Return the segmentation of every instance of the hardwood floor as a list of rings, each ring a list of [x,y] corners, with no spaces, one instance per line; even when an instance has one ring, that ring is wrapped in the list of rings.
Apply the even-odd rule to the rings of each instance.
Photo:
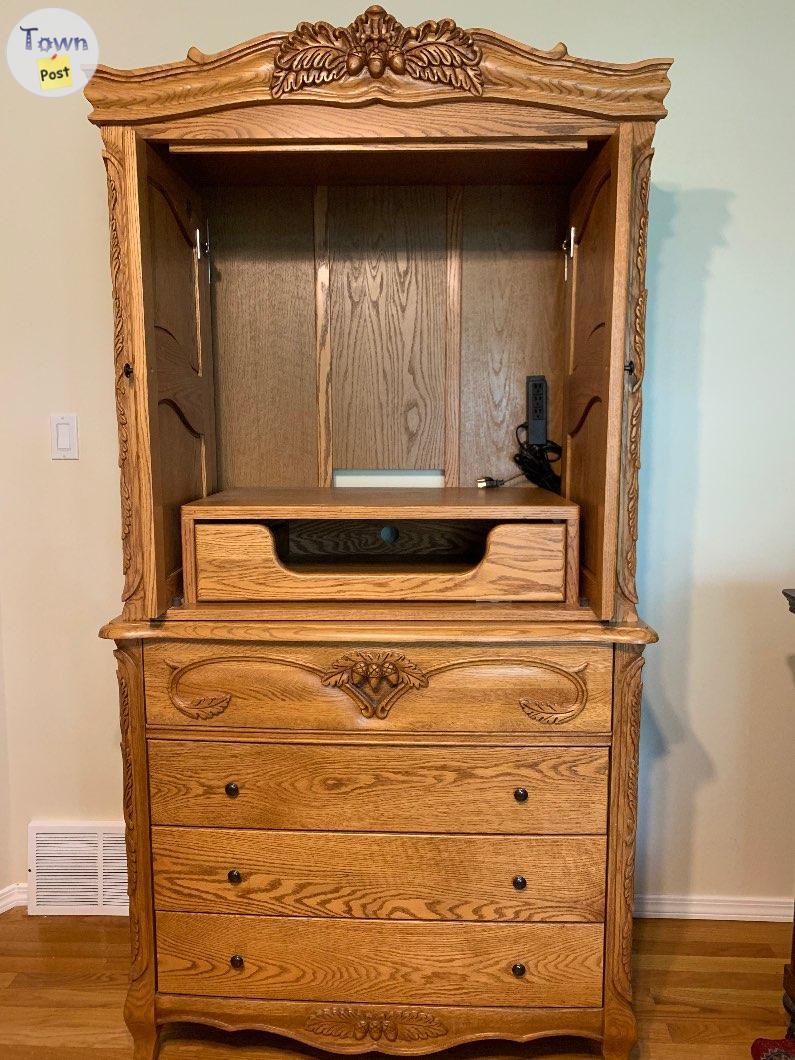
[[[781,1037],[787,1024],[781,1005],[783,963],[788,956],[791,928],[786,924],[646,920],[635,922],[635,992],[641,1039],[636,1060],[749,1060],[751,1042],[757,1037]],[[20,908],[0,915],[0,1057],[4,1060],[130,1060],[133,1052],[121,1017],[128,963],[127,922],[121,918],[29,917]],[[162,1060],[208,1060],[232,1056],[247,1060],[284,1060],[317,1056],[315,1052],[259,1036],[237,1036],[232,1047],[229,1037],[202,1030],[202,1042],[186,1030],[166,1040],[161,1050]],[[573,1060],[596,1055],[570,1043],[560,1043],[554,1048],[475,1045],[444,1054],[448,1060],[510,1060],[533,1057]]]

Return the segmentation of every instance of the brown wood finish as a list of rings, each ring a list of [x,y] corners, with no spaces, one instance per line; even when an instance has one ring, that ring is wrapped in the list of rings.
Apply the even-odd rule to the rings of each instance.
[[[331,187],[328,194],[328,239],[330,259],[330,335],[333,406],[333,455],[336,468],[381,468],[434,469],[444,467],[444,407],[446,240],[446,203],[444,190],[437,187]]]
[[[152,832],[156,908],[170,911],[393,920],[497,922],[603,922],[605,913],[605,840],[603,836],[541,837],[488,837],[371,833],[365,836],[338,833],[264,832],[157,827]],[[239,872],[240,882],[229,879],[229,872]]]
[[[158,986],[164,993],[305,1000],[337,1004],[355,1002],[431,1005],[457,1004],[561,1006],[575,995],[584,1008],[601,1004],[603,927],[596,924],[476,924],[391,922],[330,919],[260,917],[157,912]],[[528,969],[520,979],[510,969],[519,962]],[[232,955],[243,957],[243,968],[229,966]],[[330,1018],[320,1008],[312,1019]]]
[[[311,189],[302,186],[244,190],[214,189],[209,201],[213,272],[212,297],[215,346],[225,354],[216,361],[216,395],[219,445],[220,487],[317,485],[316,360],[314,322],[313,205]]]
[[[149,442],[151,451],[155,576],[157,603],[153,613],[162,613],[180,589],[182,564],[180,510],[183,503],[216,490],[216,450],[212,347],[207,252],[201,250],[208,237],[207,217],[199,193],[168,167],[150,147],[138,143],[138,167],[144,326],[147,351],[147,376],[138,378],[137,385],[148,387]]]
[[[153,914],[153,892],[149,819],[149,798],[146,756],[142,651],[139,644],[118,644],[115,652],[119,690],[123,789],[123,810],[126,829],[126,850],[128,881],[130,944],[131,957],[129,985],[124,1005],[124,1018],[135,1042],[134,1060],[149,1060],[156,1055],[157,1043],[154,1010],[156,983],[156,956]]]
[[[568,308],[565,409],[565,494],[578,503],[582,512],[581,545],[581,573],[584,591],[599,617],[610,618],[613,612],[617,538],[617,480],[620,440],[620,408],[624,350],[624,303],[621,293],[628,283],[626,232],[619,214],[623,209],[629,164],[626,140],[617,133],[603,148],[597,160],[571,195],[570,225],[574,233],[567,289]]]
[[[250,522],[225,523],[194,523],[196,572],[194,581],[186,581],[186,598],[189,602],[208,601],[307,600],[349,599],[435,600],[439,599],[561,601],[566,597],[568,549],[565,523],[496,525],[489,533],[482,560],[476,563],[436,564],[432,561],[421,562],[342,565],[337,561],[289,566],[278,557],[274,532],[262,524]]]
[[[638,1060],[748,1060],[749,1045],[756,1037],[777,1038],[782,1034],[781,967],[790,950],[790,924],[640,919],[634,923],[634,1008],[639,1028]],[[532,1041],[567,1032],[598,1038],[601,1032],[601,1009],[563,1009],[435,1007],[433,1013],[448,1029],[445,1038],[407,1041],[408,1024],[401,1026],[394,1042],[383,1034],[407,1006],[347,1005],[353,1015],[366,1017],[364,1038],[323,1038],[306,1031],[306,1022],[317,1003],[223,1000],[159,994],[156,998],[157,1019],[183,1023],[162,1030],[161,1060],[230,1060],[316,1060],[329,1054],[324,1047],[329,1041],[343,1054],[371,1051],[400,1055],[469,1040],[472,1044],[443,1055],[456,1060],[581,1060],[594,1057],[593,1045],[581,1039]],[[129,974],[129,927],[124,917],[30,917],[21,907],[0,915],[0,1053],[9,1060],[130,1060],[133,1048],[120,1011]],[[230,1028],[261,1027],[275,1034],[241,1033],[232,1038],[201,1023]],[[280,1036],[287,1027],[294,1042]]]
[[[145,664],[148,725],[199,729],[240,728],[276,732],[375,732],[453,734],[537,734],[545,738],[561,733],[611,733],[612,650],[605,646],[549,647],[462,646],[457,648],[413,645],[407,651],[397,644],[389,651],[366,645],[354,648],[283,645],[268,649],[261,645],[166,642],[146,645]]]
[[[304,1055],[377,1051],[408,1056],[462,1044],[467,1056],[512,1054],[483,1040],[501,1037],[520,1043],[563,1032],[601,1040],[606,1060],[627,1060],[634,1040],[629,964],[642,646],[657,638],[638,618],[635,563],[651,138],[668,88],[668,59],[621,65],[572,58],[562,44],[545,52],[443,19],[406,26],[376,7],[343,26],[307,22],[207,57],[193,48],[184,62],[124,73],[100,66],[88,89],[107,164],[124,571],[123,614],[102,632],[118,641],[135,969],[126,1010],[139,1060],[157,1055],[157,1025],[187,1019],[222,1028],[258,1028],[303,1042]],[[244,504],[249,522],[286,519],[329,522],[329,532],[298,534],[285,562],[304,564],[321,542],[343,552],[354,520],[424,520],[423,549],[455,551],[434,520],[481,520],[510,531],[565,529],[568,563],[559,563],[558,602],[424,600],[419,586],[407,600],[219,601],[170,607],[181,559],[194,600],[196,521],[220,534]],[[537,371],[550,379],[551,435],[567,435],[564,499],[529,490],[458,491],[477,475],[511,472],[512,427],[523,418],[523,376]],[[316,492],[341,465],[442,468],[447,489],[421,495]],[[222,485],[306,487],[295,493],[236,492],[186,509],[181,555],[173,512],[214,487],[213,412]],[[211,219],[212,299],[189,233],[205,202]],[[708,1058],[696,1030],[665,1024],[666,1056]],[[156,952],[149,837],[163,838],[162,910]],[[253,877],[230,899],[221,861],[250,852]],[[521,855],[528,887],[501,895],[499,879]],[[511,562],[525,579],[540,554],[526,541]],[[572,261],[560,249],[568,200],[575,233]],[[251,948],[241,970],[228,966],[233,939]],[[74,1060],[86,1036],[56,1045],[58,1060]],[[510,974],[516,946],[525,949],[526,976]],[[155,995],[154,958],[167,976]],[[144,738],[143,668],[150,739]],[[583,578],[575,562],[581,528]],[[224,793],[237,773],[238,798]],[[269,1055],[290,1055],[282,1039]]]
[[[515,186],[466,188],[464,192],[461,353],[461,422],[480,424],[479,431],[461,435],[461,486],[474,486],[482,475],[509,477],[518,471],[511,458],[516,449],[515,428],[526,419],[525,377],[532,374],[546,374],[550,389],[550,438],[561,441],[561,376],[563,333],[563,255],[560,247],[565,233],[565,192],[561,188]]]
[[[152,820],[154,824],[242,828],[502,834],[600,834],[606,830],[608,754],[604,748],[450,748],[392,747],[387,754],[375,747],[172,741],[148,741]],[[240,794],[230,798],[225,789],[229,782],[237,784]],[[526,789],[526,801],[516,801],[515,790]]]

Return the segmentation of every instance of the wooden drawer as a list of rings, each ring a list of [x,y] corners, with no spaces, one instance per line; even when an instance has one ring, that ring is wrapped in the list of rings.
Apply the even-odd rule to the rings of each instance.
[[[255,728],[274,731],[317,731],[495,733],[609,733],[611,725],[612,647],[608,646],[557,646],[519,647],[472,645],[444,646],[414,645],[387,650],[369,646],[279,645],[173,642],[164,641],[145,645],[146,716],[150,725]]]
[[[567,551],[571,551],[571,563],[576,562],[574,548],[568,549],[567,522],[509,523],[494,526],[489,533],[482,559],[473,565],[454,564],[450,569],[427,563],[397,568],[393,565],[347,568],[339,563],[287,567],[278,556],[274,531],[260,522],[186,522],[186,535],[193,529],[192,553],[195,559],[195,578],[187,577],[186,597],[190,602],[293,600],[481,600],[564,601],[566,594]],[[190,540],[186,552],[191,556]]]
[[[608,751],[604,748],[431,748],[194,742],[151,740],[149,746],[151,812],[153,824],[292,830],[530,834],[598,834],[606,829]],[[239,793],[229,798],[225,786],[235,784]],[[527,797],[521,802],[514,797],[523,790]]]
[[[235,831],[215,829],[153,828],[155,906],[162,910],[310,917],[351,917],[365,919],[544,922],[604,921],[605,841],[603,836],[539,837],[492,836],[488,838],[435,835],[375,834]],[[240,882],[227,878],[230,871],[240,873]]]
[[[285,1000],[503,1006],[599,1006],[602,999],[602,924],[458,924],[286,918],[161,912],[157,913],[158,990],[167,993]],[[525,965],[526,973],[521,979],[511,972],[515,964]],[[241,969],[230,966],[233,954],[244,958]]]

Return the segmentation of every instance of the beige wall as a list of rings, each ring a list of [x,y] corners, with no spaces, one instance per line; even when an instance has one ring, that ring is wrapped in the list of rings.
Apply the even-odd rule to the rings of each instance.
[[[563,38],[574,54],[627,61],[658,54],[675,56],[669,118],[658,130],[650,236],[650,311],[640,560],[644,615],[661,631],[661,645],[648,651],[641,818],[640,888],[647,893],[774,897],[792,893],[792,723],[795,617],[788,618],[779,589],[795,582],[795,497],[792,450],[795,367],[791,337],[793,214],[789,186],[792,167],[790,56],[795,27],[790,0],[742,3],[735,0],[569,1],[439,0],[439,6],[401,1],[394,10],[407,23],[450,13],[464,26],[482,24],[545,48]],[[25,879],[27,822],[34,817],[119,818],[120,798],[116,693],[110,649],[95,638],[99,625],[119,609],[119,525],[104,176],[96,131],[88,125],[82,98],[42,101],[18,88],[2,65],[4,166],[0,258],[2,307],[0,593],[2,644],[0,683],[0,816],[8,812],[8,854],[0,824],[0,886]],[[97,32],[104,62],[121,66],[148,65],[183,57],[190,43],[210,52],[304,17],[347,22],[359,11],[339,1],[164,4],[146,0],[125,7],[92,0],[74,5]],[[80,414],[81,460],[75,464],[49,460],[48,415],[65,410]],[[6,24],[28,8],[5,3]]]

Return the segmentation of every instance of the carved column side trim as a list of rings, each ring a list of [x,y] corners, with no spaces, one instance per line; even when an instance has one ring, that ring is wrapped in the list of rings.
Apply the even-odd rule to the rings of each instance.
[[[144,617],[142,551],[137,483],[134,409],[131,388],[136,366],[130,335],[130,306],[131,296],[129,270],[125,255],[124,242],[129,224],[126,205],[124,161],[118,135],[108,129],[104,138],[103,160],[106,167],[109,218],[111,275],[114,324],[114,367],[116,412],[117,416],[121,499],[121,523],[124,583],[122,593],[123,617],[131,619]]]
[[[629,292],[624,403],[622,421],[622,451],[617,568],[617,587],[614,618],[618,621],[637,621],[636,562],[637,558],[640,445],[642,410],[642,387],[645,365],[645,337],[647,294],[645,277],[646,271],[651,163],[653,152],[651,145],[654,126],[639,126],[640,135],[635,144],[633,154],[632,198],[630,238],[630,288]]]
[[[142,647],[140,642],[117,642],[116,656],[120,707],[121,750],[123,771],[123,806],[127,860],[131,950],[130,982],[124,1008],[125,1021],[135,1041],[135,1057],[155,1057],[157,1034],[154,1003],[156,984],[154,932],[154,915],[149,818],[149,798],[146,751]]]
[[[638,762],[642,685],[643,647],[636,645],[616,645],[614,671],[614,736],[611,754],[609,820],[607,919],[605,947],[605,986],[604,1009],[606,1060],[625,1060],[636,1040],[636,1026],[632,1006],[631,974],[638,774]]]

